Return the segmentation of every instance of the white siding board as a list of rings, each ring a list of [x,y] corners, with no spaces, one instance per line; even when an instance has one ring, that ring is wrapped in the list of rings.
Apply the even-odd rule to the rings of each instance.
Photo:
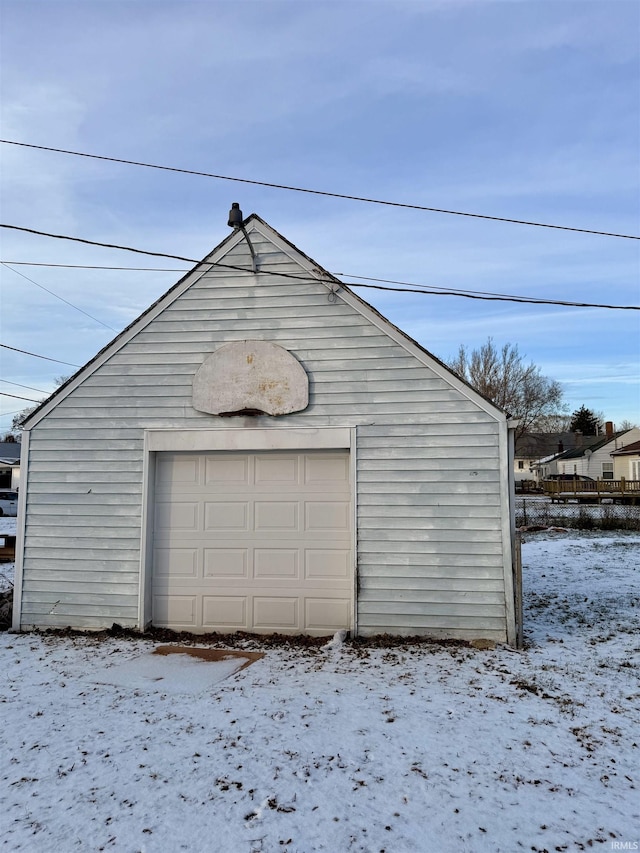
[[[377,559],[375,548],[370,554],[360,553],[359,565],[361,570],[360,579],[371,577],[391,577],[419,574],[440,576],[443,572],[450,571],[453,577],[468,576],[470,570],[477,571],[487,577],[502,577],[502,568],[494,553],[469,553],[468,550],[458,554],[452,553],[450,549],[436,549],[430,554],[401,552],[397,549],[385,554],[383,561]],[[378,574],[373,573],[374,568]]]
[[[105,541],[104,547],[111,547],[112,536],[117,535],[120,544],[134,547],[139,537],[139,518],[132,521],[138,520],[138,524],[119,525],[115,524],[109,525],[96,524],[96,517],[91,518],[83,518],[80,523],[62,525],[53,520],[50,526],[39,519],[37,523],[29,522],[27,528],[28,534],[34,545],[39,545],[38,540],[47,539],[59,546],[59,542],[55,542],[56,539],[64,539],[66,543],[82,544],[82,540],[90,540],[94,543]]]
[[[23,610],[24,617],[23,628],[28,630],[32,628],[36,630],[42,627],[43,618],[50,629],[65,629],[71,627],[77,630],[84,630],[88,631],[106,629],[115,623],[125,627],[135,628],[137,612],[128,606],[121,604],[116,605],[104,603],[89,605],[71,603],[63,606],[61,602],[54,608],[47,609],[46,605],[39,607],[31,605]]]
[[[103,555],[103,559],[95,559],[88,562],[84,559],[77,558],[71,553],[68,558],[61,560],[52,559],[32,570],[34,579],[45,574],[49,577],[53,575],[57,576],[59,572],[61,576],[66,572],[72,572],[78,574],[89,574],[96,577],[102,574],[107,574],[114,577],[126,577],[133,572],[139,579],[139,565],[138,560],[118,560],[117,564],[107,555]]]
[[[479,535],[490,536],[498,539],[500,531],[496,530],[487,531],[487,518],[491,518],[495,511],[483,513],[474,517],[457,517],[453,512],[446,516],[439,514],[427,514],[422,506],[422,515],[405,516],[370,512],[361,514],[358,527],[362,531],[370,530],[376,532],[377,536],[406,536],[406,531],[413,531],[417,535],[419,531],[427,531],[429,536],[435,531],[442,530],[451,530],[451,522],[455,519],[455,528],[460,531],[477,531]],[[394,519],[391,523],[392,530],[383,529],[386,519]],[[374,532],[371,537],[375,538]]]
[[[32,502],[30,512],[37,506],[49,505],[54,506],[63,504],[67,506],[83,505],[89,513],[99,511],[100,507],[120,504],[139,507],[141,503],[141,487],[137,484],[101,484],[99,489],[92,489],[90,494],[84,490],[78,491],[77,485],[63,484],[56,485],[55,491],[51,491],[51,484],[38,484],[29,490],[30,494],[38,499]]]
[[[390,482],[380,475],[376,475],[377,479],[368,479],[366,488],[359,490],[359,494],[367,495],[376,494],[404,495],[408,496],[423,495],[430,495],[435,497],[439,495],[448,496],[452,495],[459,496],[474,496],[476,500],[481,500],[485,502],[487,489],[485,482],[477,482],[477,477],[475,482],[454,482],[450,479],[444,478],[441,482],[436,481],[426,482],[424,478],[416,482]]]
[[[489,637],[503,632],[504,624],[504,617],[479,616],[464,615],[464,619],[459,619],[463,614],[458,613],[450,615],[423,612],[418,614],[386,613],[367,613],[367,624],[361,626],[361,634],[364,636],[390,632],[411,635],[419,635],[423,633],[423,627],[427,619],[429,626],[429,635],[437,637],[464,637],[466,631],[469,638],[478,637]]]
[[[498,433],[494,423],[487,421],[485,413],[478,413],[478,420],[471,417],[453,420],[449,419],[443,422],[423,421],[416,423],[409,421],[401,421],[389,424],[369,424],[359,432],[359,447],[380,446],[377,442],[381,439],[390,438],[407,439],[412,438],[424,441],[425,446],[429,446],[435,439],[447,436],[454,436],[462,443],[472,442],[476,437],[489,435],[497,439]]]
[[[425,589],[417,586],[410,588],[367,588],[367,600],[372,612],[393,612],[397,603],[403,602],[403,612],[409,614],[425,612],[426,607],[430,610],[441,605],[450,605],[452,609],[463,605],[473,616],[477,612],[475,605],[481,605],[483,612],[500,617],[504,615],[504,593],[502,589],[498,591],[461,589],[437,589],[429,588]],[[489,611],[485,610],[485,605],[489,605]]]
[[[361,588],[365,588],[370,591],[377,590],[408,590],[425,592],[436,591],[445,591],[450,595],[455,594],[456,601],[459,594],[478,592],[482,593],[489,592],[503,594],[503,584],[501,578],[493,578],[482,575],[460,575],[454,578],[444,574],[425,576],[417,573],[412,576],[407,576],[403,573],[388,577],[369,578],[361,581]]]
[[[211,268],[90,375],[31,431],[27,544],[24,567],[24,623],[37,616],[39,625],[96,627],[116,621],[134,625],[137,617],[137,570],[140,551],[139,521],[142,510],[142,453],[144,429],[329,426],[358,426],[357,463],[359,523],[359,622],[362,632],[395,628],[435,634],[463,625],[462,632],[486,631],[496,638],[504,638],[504,603],[499,600],[503,574],[497,420],[340,299],[330,303],[326,286],[316,281],[295,281]],[[290,350],[311,376],[309,409],[283,419],[213,418],[191,408],[192,378],[199,366],[222,343],[254,337],[275,342]],[[290,249],[283,250],[254,229],[250,234],[262,268],[305,275]],[[53,590],[75,584],[78,573],[84,578],[74,594],[83,600],[50,613]],[[247,245],[241,239],[222,262],[248,267]],[[89,591],[100,586],[103,595]]]
[[[132,581],[128,582],[121,578],[104,579],[98,582],[84,581],[73,579],[68,580],[56,575],[55,581],[50,580],[46,581],[32,579],[30,587],[30,596],[38,595],[37,601],[43,601],[45,596],[53,597],[56,601],[62,599],[68,603],[95,603],[99,604],[107,602],[113,605],[119,604],[131,607],[131,601],[137,599],[138,585],[137,578]]]
[[[92,542],[95,547],[88,548],[80,547],[73,548],[74,559],[83,561],[104,560],[111,558],[114,567],[124,561],[139,561],[139,547],[122,547],[116,540],[101,548],[98,543]],[[28,542],[25,550],[31,558],[45,560],[48,565],[53,565],[55,561],[50,547],[37,546]],[[60,553],[68,553],[70,549],[64,546],[64,542],[59,544]],[[59,558],[61,564],[65,563],[67,558]]]

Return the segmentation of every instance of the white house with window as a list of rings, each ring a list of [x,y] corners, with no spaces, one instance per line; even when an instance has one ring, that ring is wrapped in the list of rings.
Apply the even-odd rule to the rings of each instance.
[[[615,451],[611,454],[614,468],[614,479],[620,479],[623,477],[628,480],[640,480],[640,439]]]
[[[541,479],[558,474],[590,477],[594,480],[611,480],[618,479],[620,475],[616,466],[614,454],[628,447],[635,442],[640,441],[640,428],[635,428],[622,432],[615,432],[611,429],[608,434],[600,438],[592,437],[583,439],[585,446],[572,449],[547,460],[542,460],[537,467],[540,472]],[[627,472],[621,476],[629,477]]]

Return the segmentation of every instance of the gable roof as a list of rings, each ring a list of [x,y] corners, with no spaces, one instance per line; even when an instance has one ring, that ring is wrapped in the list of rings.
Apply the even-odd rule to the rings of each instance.
[[[640,440],[639,440],[614,451],[611,451],[611,455],[615,455],[619,456],[626,455],[633,455],[640,454]]]
[[[575,449],[577,437],[575,432],[566,431],[554,433],[529,432],[517,437],[515,445],[515,457],[520,458],[548,457],[552,458],[567,451]],[[562,450],[558,449],[562,443]]]
[[[16,462],[20,460],[21,450],[21,444],[18,442],[0,442],[0,459],[4,462]]]
[[[556,457],[559,460],[579,458],[585,455],[588,450],[591,453],[595,452],[614,440],[624,434],[624,432],[616,432],[609,436],[603,436],[585,437],[584,441],[587,442],[581,447],[576,447],[561,454]]]
[[[242,228],[234,230],[175,284],[126,327],[110,342],[36,408],[21,424],[24,429],[31,429],[84,380],[96,370],[202,276],[213,267],[245,272],[249,274],[291,278],[303,281],[313,281],[321,284],[351,306],[404,348],[492,416],[499,420],[508,419],[509,415],[477,390],[445,364],[390,321],[335,276],[322,267],[253,212],[243,221],[243,228],[248,234],[257,231],[276,245],[307,271],[300,276],[266,269],[254,272],[252,268],[222,263],[221,259],[233,248],[245,239]]]

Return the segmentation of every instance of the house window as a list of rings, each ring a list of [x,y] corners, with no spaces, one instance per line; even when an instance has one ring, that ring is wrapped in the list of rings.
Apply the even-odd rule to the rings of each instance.
[[[614,464],[611,462],[602,462],[602,478],[605,480],[613,480],[614,476]]]
[[[519,470],[523,470],[524,468],[524,462],[522,461],[518,461],[518,468]]]
[[[632,480],[640,480],[640,460],[630,460],[630,475]]]

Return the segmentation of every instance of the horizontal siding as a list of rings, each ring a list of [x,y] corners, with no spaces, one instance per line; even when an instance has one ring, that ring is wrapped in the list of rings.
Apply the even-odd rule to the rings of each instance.
[[[205,274],[62,401],[31,433],[23,597],[25,625],[101,628],[114,622],[136,624],[138,603],[143,431],[152,428],[192,428],[357,426],[359,628],[363,634],[389,631],[447,636],[505,636],[498,423],[473,401],[424,365],[339,298],[330,303],[326,288],[313,280],[292,281],[264,276],[256,287],[252,274],[213,269]],[[192,378],[205,359],[223,343],[247,338],[274,341],[292,352],[310,376],[310,407],[284,419],[217,419],[191,408]],[[263,269],[302,275],[294,259],[257,233],[251,237]],[[241,242],[224,260],[248,268],[247,247]]]
[[[359,628],[363,634],[385,631],[448,636],[479,635],[503,639],[506,615],[502,561],[501,488],[496,423],[487,422],[476,435],[472,424],[410,428],[396,423],[390,431],[379,425],[362,427],[358,435]]]

